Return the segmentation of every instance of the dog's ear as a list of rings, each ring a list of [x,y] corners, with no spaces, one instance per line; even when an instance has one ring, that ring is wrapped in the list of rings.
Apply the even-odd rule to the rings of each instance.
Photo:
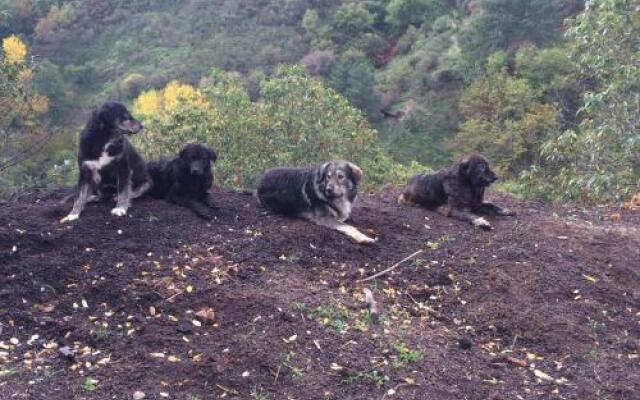
[[[317,170],[317,178],[316,176],[317,181],[321,181],[325,178],[327,171],[327,170],[331,164],[331,162],[326,162],[320,166]]]
[[[208,154],[211,161],[211,162],[215,163],[217,160],[217,155],[215,151],[210,147],[207,147],[206,149]]]
[[[458,169],[458,173],[463,176],[467,176],[469,172],[470,168],[470,161],[469,159],[465,157],[459,162]]]
[[[361,179],[362,179],[363,173],[362,169],[354,163],[348,162],[347,164],[351,171],[351,173],[353,177],[354,182],[356,185],[360,183]]]

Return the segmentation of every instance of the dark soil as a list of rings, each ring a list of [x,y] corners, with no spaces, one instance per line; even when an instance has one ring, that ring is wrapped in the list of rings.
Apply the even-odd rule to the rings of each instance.
[[[78,222],[65,226],[57,222],[72,206],[59,204],[66,191],[0,206],[0,399],[131,399],[136,391],[144,392],[147,399],[396,399],[640,399],[640,212],[606,208],[590,209],[554,208],[495,194],[494,200],[520,213],[517,218],[493,219],[495,230],[488,232],[422,209],[396,206],[394,188],[361,197],[352,223],[380,240],[369,247],[353,244],[340,234],[303,222],[264,214],[247,195],[225,191],[214,193],[222,210],[214,221],[206,224],[187,210],[144,199],[133,204],[129,218],[110,217],[108,204],[90,205]],[[393,264],[421,248],[424,252],[381,278],[364,284],[357,281]],[[363,287],[369,287],[383,310],[377,324],[364,308]],[[195,314],[209,308],[215,313],[214,320]]]

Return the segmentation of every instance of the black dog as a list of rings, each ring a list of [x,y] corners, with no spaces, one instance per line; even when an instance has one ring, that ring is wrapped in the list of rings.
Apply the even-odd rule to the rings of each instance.
[[[491,169],[487,160],[482,155],[470,155],[463,158],[451,167],[439,171],[433,174],[421,174],[413,176],[409,181],[398,201],[399,203],[412,202],[431,210],[434,210],[448,203],[448,215],[485,229],[491,229],[491,225],[485,218],[479,217],[476,213],[481,214],[503,216],[514,216],[515,213],[488,202],[483,202],[485,189],[498,178]]]
[[[273,212],[293,217],[303,218],[338,231],[348,236],[358,243],[370,243],[376,241],[365,235],[352,226],[344,223],[349,218],[357,193],[357,187],[362,177],[362,170],[354,164],[347,161],[330,161],[316,168],[276,168],[267,170],[263,175],[258,185],[257,194],[259,200],[264,207]]]
[[[110,192],[115,192],[117,199],[116,207],[111,210],[111,214],[117,216],[125,216],[132,200],[144,194],[150,185],[148,176],[144,161],[124,135],[137,133],[143,129],[142,124],[132,117],[124,105],[114,102],[107,102],[93,112],[88,122],[80,135],[78,153],[78,161],[79,175],[77,189],[78,193],[72,211],[60,222],[66,222],[78,219],[87,202],[98,200]]]
[[[214,204],[210,191],[213,181],[213,174],[211,170],[211,164],[217,160],[217,154],[211,149],[202,145],[188,144],[180,152],[179,156],[169,159],[149,162],[147,166],[152,182],[152,186],[148,193],[153,197],[159,199],[165,199],[170,202],[189,208],[199,216],[206,219],[212,219],[211,210],[219,208]]]

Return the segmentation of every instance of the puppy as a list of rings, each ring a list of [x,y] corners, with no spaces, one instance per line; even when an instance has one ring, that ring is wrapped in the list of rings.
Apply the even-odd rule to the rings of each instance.
[[[353,163],[346,161],[332,161],[315,168],[276,168],[267,170],[260,179],[257,191],[257,196],[261,204],[270,211],[292,217],[307,219],[315,223],[338,231],[348,236],[358,243],[370,243],[376,241],[365,235],[352,226],[344,223],[349,218],[357,193],[357,187],[362,177],[362,170]]]
[[[189,208],[198,216],[208,220],[212,218],[211,211],[217,208],[209,191],[212,187],[213,177],[211,166],[217,159],[216,153],[210,148],[196,144],[187,144],[176,157],[168,159],[149,162],[147,168],[151,178],[152,184],[148,194],[157,199],[165,199],[172,203]]]
[[[490,223],[484,218],[475,214],[503,216],[514,216],[515,213],[488,202],[483,201],[485,189],[492,183],[497,180],[497,176],[491,169],[487,160],[482,155],[470,155],[463,158],[451,167],[439,171],[433,174],[418,174],[411,178],[398,200],[400,204],[408,202],[415,203],[428,209],[433,210],[448,203],[448,211],[447,215],[471,223],[475,226],[485,229],[492,229]]]
[[[111,210],[111,214],[117,216],[125,216],[132,200],[140,196],[149,188],[150,184],[144,161],[124,135],[135,134],[141,131],[143,127],[141,123],[132,117],[124,105],[114,102],[106,102],[98,109],[93,112],[80,136],[78,150],[78,160],[79,175],[77,187],[77,196],[72,210],[61,222],[73,221],[78,219],[87,202],[94,201],[102,198],[109,193],[116,193],[116,206]]]

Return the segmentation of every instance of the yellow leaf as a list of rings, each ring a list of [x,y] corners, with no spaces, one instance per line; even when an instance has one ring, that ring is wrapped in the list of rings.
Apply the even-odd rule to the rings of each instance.
[[[583,277],[588,281],[592,283],[596,283],[597,281],[597,279],[595,277],[588,275],[583,274]]]

